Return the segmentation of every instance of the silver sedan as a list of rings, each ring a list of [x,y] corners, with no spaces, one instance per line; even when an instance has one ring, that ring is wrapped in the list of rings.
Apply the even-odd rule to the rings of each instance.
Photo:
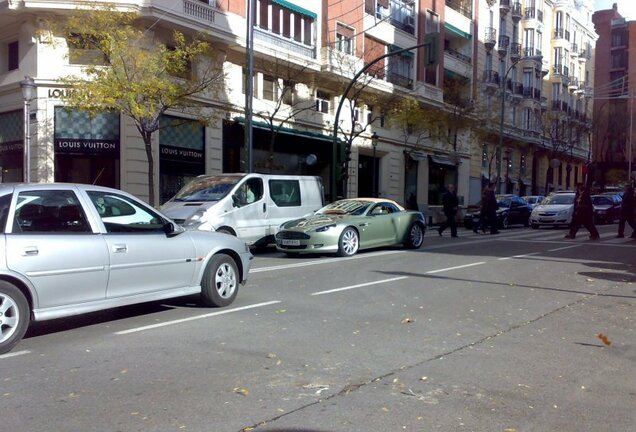
[[[48,320],[126,305],[199,293],[205,305],[219,307],[231,304],[237,295],[240,283],[245,283],[253,257],[245,243],[231,236],[213,232],[187,231],[133,196],[118,190],[90,185],[68,184],[0,184],[0,252],[3,256],[0,262],[0,354],[11,350],[23,336],[31,320]]]

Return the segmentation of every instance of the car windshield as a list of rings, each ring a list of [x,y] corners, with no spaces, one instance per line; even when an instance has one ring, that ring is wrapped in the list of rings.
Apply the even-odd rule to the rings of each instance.
[[[541,205],[564,205],[573,204],[575,196],[574,194],[554,194],[556,195],[551,195],[547,197],[542,201]]]
[[[499,208],[509,208],[511,204],[511,198],[507,197],[509,198],[500,198],[497,200],[497,204]]]
[[[235,176],[214,176],[206,177],[196,178],[182,188],[174,197],[174,201],[188,202],[197,201],[216,201],[221,199],[228,194],[233,187],[237,184],[241,177]]]
[[[369,201],[355,200],[340,200],[327,205],[320,210],[316,213],[321,214],[360,215],[365,213],[365,212],[373,203]]]
[[[612,201],[611,198],[604,196],[594,196],[593,195],[592,200],[593,205],[612,205]]]

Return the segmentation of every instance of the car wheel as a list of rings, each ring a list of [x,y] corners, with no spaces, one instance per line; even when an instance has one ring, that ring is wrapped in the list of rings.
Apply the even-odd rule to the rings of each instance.
[[[235,262],[230,256],[223,254],[216,254],[209,262],[206,267],[201,284],[201,295],[203,303],[207,306],[216,307],[221,307],[226,306],[232,303],[237,295],[240,281],[239,273]]]
[[[423,243],[424,231],[422,227],[419,223],[413,223],[409,229],[408,236],[404,244],[406,248],[413,249],[419,249]]]
[[[8,352],[22,339],[28,327],[30,320],[30,312],[27,300],[23,293],[16,286],[4,281],[0,281],[0,355]]]
[[[353,227],[348,227],[343,230],[340,236],[338,244],[338,255],[341,256],[346,257],[355,255],[359,248],[359,237],[357,232]]]
[[[509,219],[507,215],[504,215],[502,220],[501,223],[503,229],[508,229],[509,227]]]

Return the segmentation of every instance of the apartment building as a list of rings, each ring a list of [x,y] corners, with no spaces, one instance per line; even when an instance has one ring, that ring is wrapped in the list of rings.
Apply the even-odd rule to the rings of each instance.
[[[611,176],[612,171],[628,172],[630,157],[633,165],[633,129],[631,132],[634,100],[636,96],[636,81],[629,76],[636,73],[636,57],[628,54],[636,45],[636,21],[628,21],[620,15],[616,3],[612,9],[596,11],[593,16],[594,27],[597,33],[595,64],[594,119],[592,157],[595,165],[594,180],[602,184],[625,180],[627,175]]]
[[[588,160],[589,136],[592,104],[585,89],[593,87],[593,67],[591,47],[597,36],[591,31],[592,1],[501,0],[497,2],[481,0],[480,14],[483,31],[479,34],[482,48],[479,59],[482,83],[479,94],[479,102],[486,113],[493,113],[487,120],[498,133],[485,139],[481,146],[481,158],[474,158],[471,173],[471,185],[475,188],[499,174],[499,190],[504,193],[541,194],[551,190],[570,189],[584,178],[583,169]]]

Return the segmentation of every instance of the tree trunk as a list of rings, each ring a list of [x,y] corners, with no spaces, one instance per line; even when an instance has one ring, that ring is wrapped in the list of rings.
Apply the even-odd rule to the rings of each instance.
[[[154,172],[154,160],[151,142],[152,134],[148,132],[144,132],[142,135],[144,143],[147,158],[148,162],[148,170],[149,204],[154,207],[158,207],[159,202],[157,204],[155,195]]]

